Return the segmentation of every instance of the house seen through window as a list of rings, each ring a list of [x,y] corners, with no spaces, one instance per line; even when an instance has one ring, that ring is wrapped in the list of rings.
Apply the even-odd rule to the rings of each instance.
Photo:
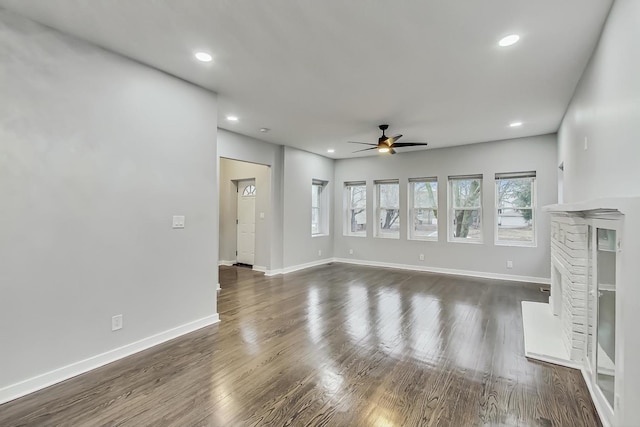
[[[500,173],[495,175],[496,191],[496,224],[495,243],[500,244],[530,246],[535,244],[535,186],[536,172],[522,172],[520,173]]]
[[[437,178],[411,178],[409,182],[409,239],[418,240],[438,240],[438,185]]]

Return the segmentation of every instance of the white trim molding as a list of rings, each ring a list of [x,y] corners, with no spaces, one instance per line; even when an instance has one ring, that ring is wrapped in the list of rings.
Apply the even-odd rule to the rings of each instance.
[[[265,276],[273,276],[281,274],[286,274],[308,268],[326,264],[333,262],[367,266],[391,268],[406,270],[430,272],[471,277],[530,283],[543,284],[547,285],[550,284],[550,278],[546,278],[529,276],[511,275],[496,273],[472,271],[424,266],[363,260],[350,259],[346,258],[328,258],[274,270],[265,270]]]
[[[219,260],[218,262],[218,266],[231,266],[235,264],[236,262],[237,261],[227,260]]]
[[[253,265],[252,270],[259,272],[267,273],[267,268],[264,266]]]
[[[330,263],[336,260],[333,258],[328,258],[301,264],[288,267],[284,267],[281,271],[281,274],[286,274],[304,269],[313,267]]]
[[[216,313],[205,317],[153,335],[134,342],[70,364],[5,387],[0,390],[0,404],[5,403],[95,369],[152,347],[202,328],[220,322],[219,315]]]
[[[267,270],[264,272],[265,276],[273,276],[283,274],[282,269],[275,269],[273,270]]]
[[[471,277],[502,280],[541,284],[550,284],[550,278],[546,278],[529,276],[511,275],[496,273],[474,271],[424,266],[405,264],[381,262],[375,261],[359,260],[344,258],[333,258],[334,262],[368,266],[393,268],[407,270],[420,271],[447,274]]]

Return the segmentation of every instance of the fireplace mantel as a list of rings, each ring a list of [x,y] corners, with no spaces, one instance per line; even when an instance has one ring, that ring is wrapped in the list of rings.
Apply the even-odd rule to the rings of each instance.
[[[525,354],[531,358],[581,369],[604,425],[640,425],[640,413],[636,410],[640,401],[640,368],[636,361],[640,359],[640,339],[638,335],[627,331],[634,331],[640,320],[640,288],[638,280],[640,276],[640,197],[611,197],[572,203],[543,206],[542,211],[550,215],[551,223],[551,289],[550,304],[527,302],[522,302],[522,310],[525,339]],[[616,229],[615,302],[616,306],[615,335],[615,403],[612,407],[604,401],[601,392],[594,392],[597,388],[592,359],[584,357],[588,348],[593,348],[589,333],[595,333],[593,295],[601,295],[593,288],[600,285],[596,276],[588,274],[594,263],[599,267],[600,251],[592,234],[592,245],[589,245],[589,229]]]

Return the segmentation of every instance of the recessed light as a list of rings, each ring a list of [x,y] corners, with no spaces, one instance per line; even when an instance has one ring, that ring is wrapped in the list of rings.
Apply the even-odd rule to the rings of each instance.
[[[328,149],[327,152],[329,153],[333,153],[336,151],[333,149]]]
[[[260,127],[260,132],[265,133],[270,131],[270,129],[265,127],[261,128]]]
[[[197,59],[202,62],[211,62],[213,59],[212,55],[208,54],[210,53],[202,52],[196,52],[195,55],[196,59]]]
[[[512,34],[502,38],[499,42],[499,46],[504,47],[510,46],[518,42],[520,37],[516,34]]]
[[[238,121],[238,117],[236,116],[231,115],[227,115],[226,118],[227,121],[231,121],[233,122]]]
[[[513,122],[508,126],[513,127],[518,127],[522,125],[522,122]]]

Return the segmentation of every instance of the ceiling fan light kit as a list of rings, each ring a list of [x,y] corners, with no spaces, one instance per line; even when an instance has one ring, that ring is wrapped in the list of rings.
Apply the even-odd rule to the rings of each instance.
[[[382,135],[378,139],[378,143],[368,143],[349,141],[349,143],[368,145],[373,147],[355,151],[354,153],[377,149],[379,153],[385,153],[396,154],[395,148],[402,147],[423,146],[429,145],[427,143],[419,142],[396,143],[404,135],[398,134],[392,137],[387,137],[385,133],[389,126],[388,124],[381,124],[378,128],[382,131]]]

